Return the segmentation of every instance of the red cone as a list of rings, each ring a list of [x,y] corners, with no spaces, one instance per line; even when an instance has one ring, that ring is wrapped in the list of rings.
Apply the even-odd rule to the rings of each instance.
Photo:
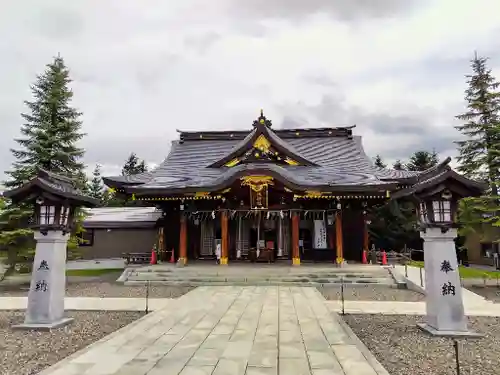
[[[386,250],[382,250],[382,265],[386,265],[388,264],[387,259],[387,255],[385,251]]]
[[[362,263],[364,264],[368,264],[367,258],[367,254],[366,250],[363,250],[362,255]]]
[[[156,252],[153,248],[151,255],[150,263],[151,265],[156,264],[157,264],[157,257]]]
[[[169,262],[171,263],[175,263],[174,248],[172,248],[170,260]]]

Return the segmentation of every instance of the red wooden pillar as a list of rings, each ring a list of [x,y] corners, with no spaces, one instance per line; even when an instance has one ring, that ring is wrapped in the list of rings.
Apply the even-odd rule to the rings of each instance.
[[[179,249],[179,258],[176,265],[183,266],[187,264],[187,221],[185,215],[184,216],[182,212],[180,218],[180,226]]]
[[[292,264],[295,265],[300,265],[300,261],[299,240],[299,224],[300,218],[299,213],[295,212],[293,213],[292,214]]]
[[[342,217],[340,209],[336,212],[335,222],[336,236],[336,246],[337,264],[339,264],[343,262],[343,244],[342,223]]]
[[[227,265],[228,263],[228,248],[229,244],[228,231],[228,220],[227,211],[223,210],[221,213],[221,253],[220,264],[223,265]]]

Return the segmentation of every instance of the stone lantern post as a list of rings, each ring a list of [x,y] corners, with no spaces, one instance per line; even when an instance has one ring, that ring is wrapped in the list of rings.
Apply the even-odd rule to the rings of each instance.
[[[461,198],[480,195],[484,189],[484,185],[466,178],[453,171],[447,164],[451,160],[448,158],[441,164],[424,172],[415,178],[412,185],[400,190],[393,194],[392,199],[409,199],[416,203],[420,233],[423,240],[426,302],[426,315],[424,323],[419,324],[420,328],[436,336],[476,336],[478,335],[468,330],[464,306],[454,239],[457,237],[457,224],[455,220],[458,209],[458,202]]]
[[[467,325],[467,319],[465,315],[455,244],[454,240],[457,236],[457,226],[453,220],[456,216],[459,198],[447,188],[432,195],[422,197],[417,209],[419,220],[421,237],[424,241],[424,260],[426,295],[426,321],[418,326],[434,335],[443,336],[468,336],[476,334],[469,331]]]
[[[66,263],[67,243],[73,226],[75,212],[78,207],[92,207],[98,205],[98,201],[92,198],[84,196],[77,190],[72,180],[44,170],[40,170],[35,178],[18,188],[3,193],[4,196],[16,202],[30,203],[34,205],[34,214],[32,227],[35,231],[36,249],[33,266],[27,308],[24,323],[13,327],[14,328],[48,330],[68,324],[73,320],[65,316],[64,304],[66,281]]]

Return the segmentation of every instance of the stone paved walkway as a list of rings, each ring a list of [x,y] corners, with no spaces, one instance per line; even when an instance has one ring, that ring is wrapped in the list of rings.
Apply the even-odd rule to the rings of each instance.
[[[378,362],[353,340],[349,333],[339,321],[336,314],[332,314],[320,293],[315,288],[299,287],[247,287],[225,286],[221,287],[200,287],[177,299],[171,301],[167,307],[157,311],[73,355],[44,371],[40,375],[218,375],[387,375]]]

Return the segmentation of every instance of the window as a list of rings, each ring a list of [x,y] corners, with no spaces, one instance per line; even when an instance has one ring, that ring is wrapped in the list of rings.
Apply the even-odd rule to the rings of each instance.
[[[491,243],[481,243],[481,256],[489,258],[493,256],[494,250],[493,244]]]
[[[41,207],[40,205],[40,225],[52,225],[54,224],[55,216],[55,207],[53,206],[46,206],[42,205]]]
[[[451,212],[450,201],[433,201],[433,205],[434,217],[436,222],[451,222]]]
[[[94,229],[85,229],[84,231],[78,234],[78,238],[80,239],[79,246],[93,246],[94,242]]]

